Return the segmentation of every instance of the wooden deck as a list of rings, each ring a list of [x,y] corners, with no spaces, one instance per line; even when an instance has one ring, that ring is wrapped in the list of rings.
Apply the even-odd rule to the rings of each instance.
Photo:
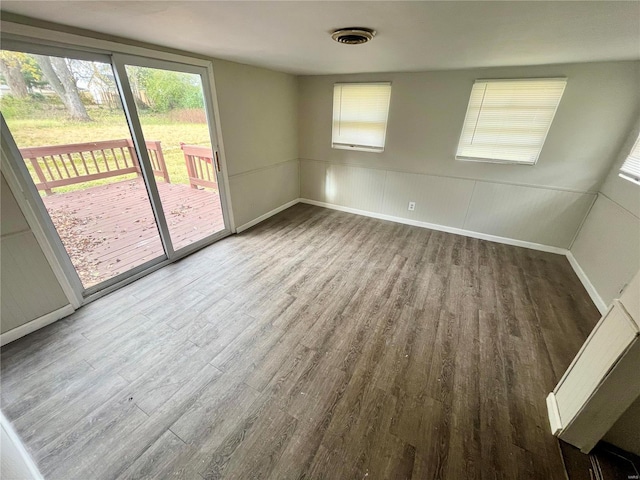
[[[73,192],[56,194],[42,198],[44,203],[77,270],[85,288],[115,276],[163,254],[163,250],[144,184],[141,179],[133,179]],[[157,182],[174,247],[178,249],[224,228],[221,205],[218,194],[210,190],[197,190],[186,185]]]

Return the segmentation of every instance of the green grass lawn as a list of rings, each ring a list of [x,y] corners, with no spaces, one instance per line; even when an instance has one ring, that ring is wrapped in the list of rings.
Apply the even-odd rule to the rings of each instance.
[[[44,112],[32,112],[28,115],[14,116],[6,119],[10,130],[19,148],[112,140],[131,138],[124,114],[121,110],[111,110],[101,107],[91,107],[87,109],[93,121],[89,122],[70,121],[63,109]],[[180,143],[211,146],[207,123],[188,123],[172,120],[170,115],[153,114],[142,112],[140,116],[145,140],[160,141],[171,182],[181,184],[189,184],[183,153],[180,147]],[[126,176],[114,177],[53,189],[58,193],[111,183],[129,178],[135,178],[135,174]],[[32,171],[31,165],[26,166]]]

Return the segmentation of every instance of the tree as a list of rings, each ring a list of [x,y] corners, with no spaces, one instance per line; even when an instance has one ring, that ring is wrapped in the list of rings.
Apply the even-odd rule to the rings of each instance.
[[[150,107],[148,98],[146,96],[146,84],[151,73],[151,69],[145,67],[131,66],[127,66],[126,71],[134,98],[135,103],[138,109],[149,109]]]
[[[0,54],[0,73],[4,78],[13,96],[20,98],[26,98],[28,95],[28,89],[21,68],[22,62],[20,61],[19,54],[8,51],[2,51]]]
[[[144,84],[147,96],[150,99],[153,110],[160,112],[164,112],[178,108],[203,108],[204,102],[202,91],[198,77],[192,74],[162,70],[153,69],[149,69],[149,74],[144,80]]]
[[[80,98],[75,78],[68,67],[65,59],[58,57],[54,57],[34,55],[43,73],[51,87],[61,99],[72,119],[82,121],[91,121],[85,107]]]

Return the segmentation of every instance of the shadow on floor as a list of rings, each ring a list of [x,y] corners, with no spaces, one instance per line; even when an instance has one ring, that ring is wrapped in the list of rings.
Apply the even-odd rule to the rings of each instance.
[[[640,479],[640,457],[604,442],[600,442],[588,455],[583,453],[577,448],[560,440],[560,445],[569,480],[635,480]]]

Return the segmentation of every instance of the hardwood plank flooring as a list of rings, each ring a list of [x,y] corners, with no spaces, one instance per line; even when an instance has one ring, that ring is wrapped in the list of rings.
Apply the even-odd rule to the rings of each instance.
[[[232,236],[90,304],[69,317],[4,347],[1,353],[1,404],[47,480],[168,478],[205,479],[564,479],[565,475],[557,440],[549,434],[545,399],[600,316],[565,257],[298,204],[237,236]]]

